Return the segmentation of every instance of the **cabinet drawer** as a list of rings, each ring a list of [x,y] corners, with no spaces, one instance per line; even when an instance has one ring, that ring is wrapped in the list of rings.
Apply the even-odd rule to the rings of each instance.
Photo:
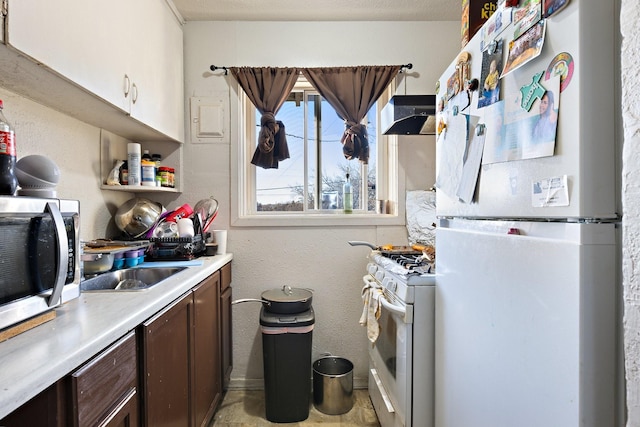
[[[225,291],[228,287],[230,287],[232,279],[232,271],[231,262],[229,262],[221,268],[221,293]]]
[[[135,333],[131,332],[123,338],[71,375],[71,388],[73,407],[73,426],[85,426],[94,425],[110,412],[113,406],[118,404],[127,393],[135,392],[137,385],[137,355]]]

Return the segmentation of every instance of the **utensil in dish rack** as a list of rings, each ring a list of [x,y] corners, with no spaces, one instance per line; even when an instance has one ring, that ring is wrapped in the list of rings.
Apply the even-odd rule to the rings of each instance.
[[[218,211],[219,205],[218,201],[212,196],[207,199],[203,199],[197,202],[194,208],[194,212],[199,216],[200,222],[202,225],[202,232],[206,233],[211,224],[217,215]]]

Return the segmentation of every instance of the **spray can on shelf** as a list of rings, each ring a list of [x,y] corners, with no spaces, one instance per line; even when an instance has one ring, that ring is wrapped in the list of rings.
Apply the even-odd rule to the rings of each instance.
[[[138,186],[141,185],[141,145],[138,143],[127,143],[128,155],[127,161],[128,165],[128,185],[134,185]]]
[[[9,123],[3,114],[3,103],[0,99],[0,195],[14,195],[18,185],[18,182],[15,173],[16,154],[15,135],[13,127]]]

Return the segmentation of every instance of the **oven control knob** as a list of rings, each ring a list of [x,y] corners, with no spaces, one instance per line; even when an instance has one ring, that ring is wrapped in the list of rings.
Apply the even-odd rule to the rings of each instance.
[[[382,283],[385,276],[384,271],[382,270],[378,270],[375,274],[375,276],[374,276],[376,280]]]
[[[382,283],[384,287],[394,293],[396,292],[397,288],[397,284],[392,278],[388,277],[386,277]]]
[[[367,272],[372,275],[376,275],[375,274],[378,268],[376,264],[374,263],[369,263],[367,266]]]

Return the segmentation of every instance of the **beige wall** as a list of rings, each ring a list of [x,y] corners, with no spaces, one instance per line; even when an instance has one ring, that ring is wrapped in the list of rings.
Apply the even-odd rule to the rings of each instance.
[[[4,115],[15,128],[18,159],[28,155],[38,154],[47,156],[53,160],[61,171],[61,177],[57,189],[58,198],[80,199],[82,212],[81,237],[85,240],[102,237],[118,232],[113,223],[112,216],[118,206],[132,195],[100,190],[100,129],[50,109],[0,87],[0,97],[4,102]]]
[[[378,243],[407,244],[405,226],[377,227],[363,222],[360,226],[330,229],[323,227],[242,228],[230,226],[230,145],[191,144],[187,133],[184,153],[194,170],[187,173],[183,199],[192,200],[211,195],[222,201],[222,208],[214,226],[229,229],[228,250],[234,253],[233,281],[235,298],[259,297],[262,291],[284,285],[313,288],[316,322],[313,338],[313,356],[328,352],[348,358],[354,363],[354,376],[357,387],[366,384],[368,362],[366,334],[358,322],[363,307],[360,294],[368,249],[348,246],[347,240],[362,240]],[[209,72],[210,65],[225,66],[336,66],[345,65],[414,64],[406,81],[406,94],[434,93],[435,81],[459,51],[459,23],[401,22],[344,22],[338,23],[316,22],[188,22],[185,27],[185,93],[187,98],[210,96],[219,91],[228,91],[233,81],[221,71]],[[262,387],[262,346],[258,320],[260,305],[242,304],[233,307],[234,363],[232,387]],[[401,186],[409,190],[430,188],[435,182],[435,141],[433,136],[401,137],[399,153]],[[237,143],[236,119],[231,117],[231,144]],[[399,89],[404,93],[405,87],[403,82]]]
[[[153,198],[170,208],[213,196],[221,202],[221,209],[213,227],[229,229],[228,250],[234,253],[234,298],[259,296],[262,291],[285,284],[313,288],[316,316],[313,355],[328,352],[353,360],[356,385],[367,383],[367,341],[358,321],[362,309],[360,293],[368,249],[350,247],[346,240],[363,240],[378,243],[406,244],[406,229],[402,226],[378,227],[365,223],[355,227],[322,228],[230,228],[230,144],[190,144],[188,133],[183,152],[183,194],[159,194]],[[459,49],[457,23],[394,22],[378,23],[272,23],[196,22],[185,25],[185,124],[189,126],[189,97],[207,96],[217,91],[230,89],[227,80],[208,71],[210,65],[267,65],[282,66],[403,64],[410,62],[414,65],[400,91],[409,94],[433,93],[435,82]],[[0,88],[0,97],[5,103],[5,113],[16,129],[18,157],[34,154],[48,155],[59,167],[63,176],[57,190],[60,198],[75,198],[81,200],[82,220],[81,237],[86,240],[117,234],[112,218],[118,206],[135,194],[100,189],[100,139],[101,130],[11,92],[10,88]],[[233,385],[239,387],[262,387],[261,335],[258,323],[259,305],[244,304],[234,307],[234,358]],[[434,136],[400,137],[399,153],[401,186],[409,190],[430,188],[435,181]],[[237,123],[231,123],[231,142],[235,143]]]

